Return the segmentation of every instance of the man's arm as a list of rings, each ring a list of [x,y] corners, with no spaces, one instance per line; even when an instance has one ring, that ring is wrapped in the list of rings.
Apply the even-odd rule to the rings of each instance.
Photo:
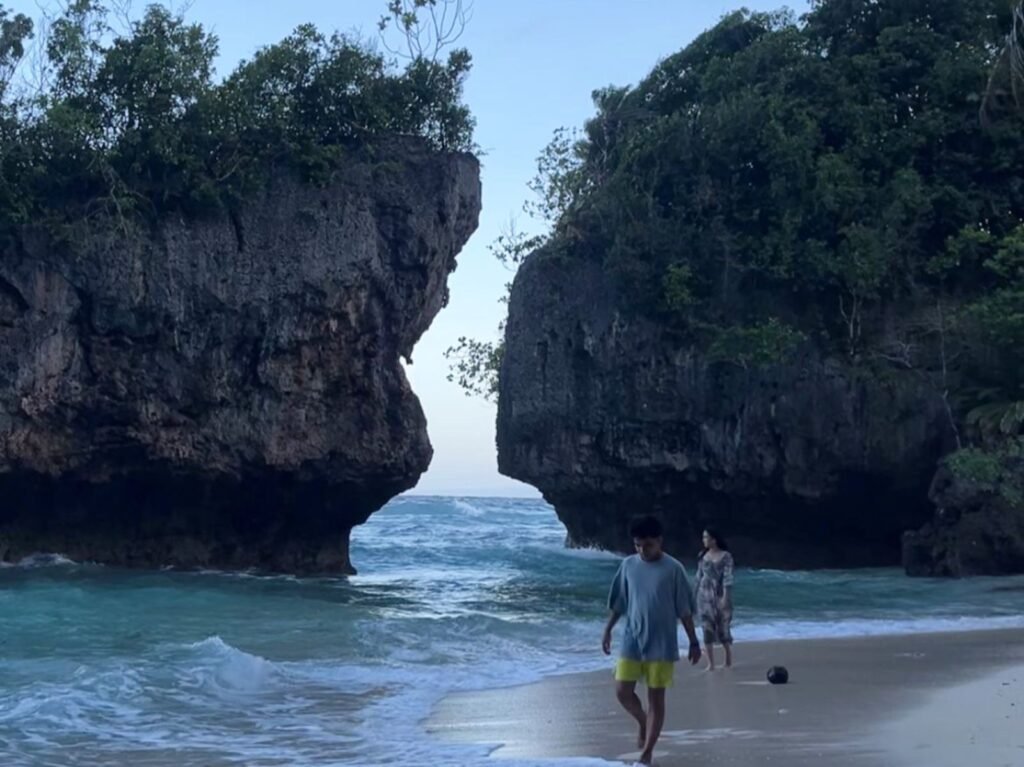
[[[605,655],[610,655],[611,649],[612,631],[622,614],[626,612],[629,592],[625,571],[626,559],[620,565],[611,585],[607,603],[609,611],[609,616],[602,636],[602,649]]]
[[[695,664],[701,659],[701,648],[696,633],[692,615],[687,615],[679,619],[687,635],[689,642],[689,648],[687,656],[691,664]]]
[[[611,649],[612,631],[621,616],[620,614],[613,610],[611,610],[604,631],[602,641],[602,649],[605,655],[610,655]]]
[[[695,608],[693,592],[691,589],[684,569],[680,565],[677,576],[675,597],[676,601],[676,613],[689,639],[689,648],[687,656],[691,664],[695,664],[701,659],[701,651],[695,630],[693,616]]]
[[[688,615],[680,619],[680,621],[686,633],[691,645],[699,643],[695,630],[695,626],[692,615]]]

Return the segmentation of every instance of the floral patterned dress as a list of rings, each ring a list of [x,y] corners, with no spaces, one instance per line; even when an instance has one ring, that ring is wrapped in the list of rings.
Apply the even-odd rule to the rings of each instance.
[[[705,645],[714,644],[732,644],[731,626],[733,610],[731,600],[723,605],[723,601],[726,597],[725,589],[732,586],[734,581],[734,569],[733,558],[729,552],[723,552],[721,557],[715,562],[709,554],[704,555],[698,564],[696,587],[696,601],[704,636]]]

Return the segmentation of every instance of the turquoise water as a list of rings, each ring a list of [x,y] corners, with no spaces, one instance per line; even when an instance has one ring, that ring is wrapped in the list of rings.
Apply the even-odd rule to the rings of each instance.
[[[607,667],[599,648],[605,590],[618,562],[613,554],[563,549],[564,530],[549,507],[538,501],[408,498],[396,500],[353,534],[353,557],[361,573],[349,579],[304,579],[211,573],[129,572],[41,557],[0,571],[0,765],[116,765],[169,766],[483,765],[488,751],[440,743],[421,732],[420,721],[447,691],[520,683],[552,674]],[[895,570],[790,572],[739,570],[735,632],[737,641],[1024,626],[1019,610],[1024,579],[910,580]]]

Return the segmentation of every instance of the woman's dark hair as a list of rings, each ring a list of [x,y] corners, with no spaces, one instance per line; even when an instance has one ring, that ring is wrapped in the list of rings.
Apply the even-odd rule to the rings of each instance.
[[[724,537],[720,534],[718,530],[711,528],[704,528],[704,531],[714,540],[721,551],[729,551],[729,547]],[[703,548],[698,557],[698,560],[704,557],[708,550],[707,548]]]
[[[639,539],[659,538],[663,536],[663,526],[660,520],[652,515],[635,518],[631,523],[629,531],[632,538]]]

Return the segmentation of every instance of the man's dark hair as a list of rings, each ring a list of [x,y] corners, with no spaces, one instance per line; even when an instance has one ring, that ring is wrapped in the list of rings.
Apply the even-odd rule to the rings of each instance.
[[[635,518],[631,523],[629,532],[632,538],[637,539],[659,538],[663,536],[663,525],[659,519],[650,515]]]

